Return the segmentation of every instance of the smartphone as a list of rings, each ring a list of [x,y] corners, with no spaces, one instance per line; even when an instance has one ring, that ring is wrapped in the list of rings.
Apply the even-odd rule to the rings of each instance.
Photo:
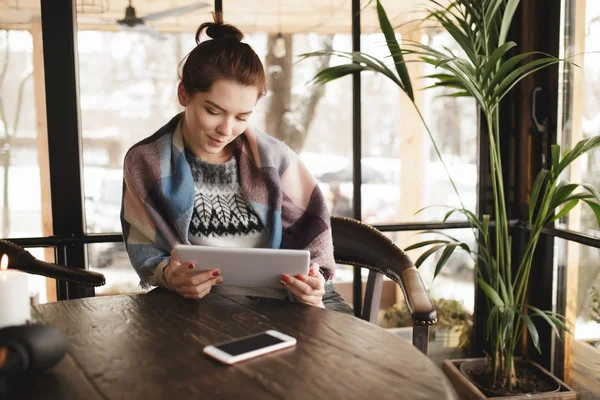
[[[231,364],[292,346],[296,345],[296,339],[292,337],[274,330],[269,330],[261,333],[251,335],[214,345],[204,347],[203,352],[209,356],[225,364]]]

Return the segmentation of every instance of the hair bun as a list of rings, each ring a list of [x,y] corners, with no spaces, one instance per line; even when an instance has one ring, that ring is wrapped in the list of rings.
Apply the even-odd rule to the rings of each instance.
[[[218,39],[222,38],[227,39],[234,39],[240,42],[244,37],[243,33],[239,29],[232,25],[226,24],[223,22],[223,18],[221,13],[213,13],[214,22],[208,22],[201,24],[196,33],[196,43],[199,44],[200,40],[201,33],[206,29],[206,35],[213,39]]]

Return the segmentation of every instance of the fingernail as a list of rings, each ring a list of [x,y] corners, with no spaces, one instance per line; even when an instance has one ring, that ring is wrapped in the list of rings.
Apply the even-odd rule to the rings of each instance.
[[[310,269],[309,271],[309,275],[314,276],[316,275],[316,271],[314,269]]]
[[[220,273],[217,269],[217,271],[214,271],[212,275],[212,276],[216,276],[215,277],[220,275]]]
[[[290,279],[287,275],[283,275],[282,277],[282,281],[284,282],[288,282]]]
[[[222,278],[218,278],[215,282],[217,284],[219,284],[223,282],[223,279]]]
[[[189,269],[194,269],[195,266],[193,266],[195,265],[190,263],[188,266]]]
[[[298,279],[300,281],[304,282],[305,280],[305,278],[303,276],[299,275],[295,278]]]

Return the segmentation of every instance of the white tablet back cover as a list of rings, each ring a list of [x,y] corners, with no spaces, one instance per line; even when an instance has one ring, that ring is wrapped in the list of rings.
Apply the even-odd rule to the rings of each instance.
[[[308,275],[310,260],[310,252],[306,250],[220,247],[193,245],[176,245],[175,250],[181,262],[193,262],[196,266],[192,273],[210,269],[219,269],[224,282],[218,286],[230,286],[256,288],[264,288],[283,289],[280,282],[282,274],[295,275]]]

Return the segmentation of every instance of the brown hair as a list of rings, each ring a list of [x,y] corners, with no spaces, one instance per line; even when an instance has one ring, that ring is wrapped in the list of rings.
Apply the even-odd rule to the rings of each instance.
[[[248,44],[240,42],[245,37],[240,30],[233,25],[225,24],[221,13],[213,13],[214,22],[207,22],[200,25],[196,33],[196,40],[197,46],[182,60],[184,64],[179,77],[186,91],[190,96],[198,92],[209,92],[214,81],[221,79],[233,81],[242,85],[257,88],[261,98],[266,92],[266,78],[263,66],[258,56]],[[200,38],[203,30],[213,40],[206,40],[201,42]]]

